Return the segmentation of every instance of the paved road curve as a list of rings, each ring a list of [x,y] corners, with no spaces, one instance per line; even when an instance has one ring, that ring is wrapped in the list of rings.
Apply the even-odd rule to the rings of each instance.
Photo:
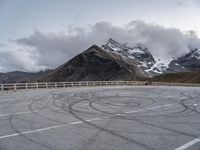
[[[99,150],[103,149],[110,150],[146,150],[174,150],[172,149],[182,150],[186,149],[191,150],[200,150],[200,88],[184,87],[156,87],[148,86],[128,87],[125,86],[121,87],[100,87],[80,88],[52,89],[34,90],[12,93],[0,93],[0,150],[82,150]]]

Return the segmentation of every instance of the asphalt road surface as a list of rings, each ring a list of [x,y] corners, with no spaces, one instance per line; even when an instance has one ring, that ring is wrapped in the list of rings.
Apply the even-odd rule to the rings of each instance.
[[[200,150],[200,88],[190,87],[173,87],[151,86],[140,86],[132,87],[124,86],[118,87],[99,87],[77,88],[51,89],[33,90],[9,93],[0,93],[0,150],[105,150],[168,150],[182,150],[186,149],[191,150]]]

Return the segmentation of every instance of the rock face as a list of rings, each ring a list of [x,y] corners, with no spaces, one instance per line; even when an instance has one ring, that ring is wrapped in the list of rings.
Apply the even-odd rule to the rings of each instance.
[[[172,73],[173,72],[184,72],[193,71],[200,70],[200,50],[196,49],[193,50],[189,53],[184,56],[177,59],[178,60],[173,60],[170,65]]]
[[[129,59],[124,59],[121,55],[114,53],[110,53],[95,45],[94,45],[82,53],[78,55],[66,63],[62,65],[50,73],[41,80],[44,81],[80,81],[111,80],[129,80],[136,79],[140,78],[144,76],[143,71],[139,68],[137,66],[137,62],[128,60]]]

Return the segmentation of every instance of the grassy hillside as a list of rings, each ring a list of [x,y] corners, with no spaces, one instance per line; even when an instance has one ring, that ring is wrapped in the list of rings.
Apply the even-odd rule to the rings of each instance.
[[[196,71],[194,72],[189,72],[179,73],[175,73],[160,75],[150,79],[150,81],[159,82],[170,82],[185,83],[196,83],[200,84],[200,71]]]

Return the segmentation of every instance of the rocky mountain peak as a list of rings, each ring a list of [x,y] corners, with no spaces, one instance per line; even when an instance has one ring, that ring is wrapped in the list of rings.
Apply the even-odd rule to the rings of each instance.
[[[132,60],[136,61],[138,63],[138,67],[143,69],[143,70],[151,68],[155,63],[155,59],[154,58],[148,49],[142,44],[136,44],[136,45],[132,47],[126,46],[129,44],[127,43],[121,43],[117,41],[110,38],[105,45],[104,44],[101,48],[107,51],[112,53],[116,53],[122,56],[122,57],[131,61]]]
[[[196,49],[192,49],[190,53],[186,54],[185,57],[190,58],[192,58],[200,60],[200,49],[194,48]]]
[[[191,52],[188,53],[181,57],[177,59],[172,61],[170,65],[171,68],[169,69],[173,68],[172,72],[177,71],[175,72],[180,72],[180,69],[176,69],[179,68],[183,69],[181,71],[181,72],[185,71],[185,72],[189,71],[200,70],[200,50],[196,48],[194,49],[192,49]]]

